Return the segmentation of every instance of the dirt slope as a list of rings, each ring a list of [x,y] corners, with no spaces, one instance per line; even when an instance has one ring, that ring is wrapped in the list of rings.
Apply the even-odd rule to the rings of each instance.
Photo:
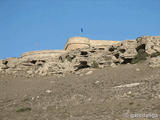
[[[160,96],[160,68],[155,68],[153,69],[149,68],[146,62],[133,65],[128,64],[124,65],[120,65],[114,68],[109,67],[102,69],[97,69],[87,70],[81,71],[81,75],[69,74],[64,77],[56,77],[52,76],[48,77],[44,77],[24,78],[20,77],[14,78],[11,76],[0,76],[0,120],[128,120],[132,119],[134,114],[154,114],[151,119],[158,120],[160,116],[155,116],[160,114],[160,102],[159,104]],[[93,74],[86,75],[87,71],[93,71]],[[145,120],[140,117],[135,120]],[[144,119],[149,120],[149,117]],[[125,115],[130,115],[128,117]]]

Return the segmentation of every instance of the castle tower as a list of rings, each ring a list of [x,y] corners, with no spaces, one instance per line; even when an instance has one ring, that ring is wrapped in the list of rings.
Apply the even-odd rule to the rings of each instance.
[[[85,37],[73,37],[69,39],[64,48],[64,50],[68,51],[77,49],[78,48],[91,48],[89,47],[101,48],[105,49],[107,46],[116,44],[120,42],[120,41],[105,40],[91,40]]]
[[[84,37],[73,37],[69,39],[64,48],[66,51],[74,50],[78,48],[89,48],[90,46],[90,40],[88,38]]]

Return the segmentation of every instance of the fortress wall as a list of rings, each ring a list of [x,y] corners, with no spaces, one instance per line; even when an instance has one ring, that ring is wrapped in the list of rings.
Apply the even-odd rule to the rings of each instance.
[[[73,50],[79,48],[84,48],[97,47],[101,47],[105,48],[107,46],[119,43],[121,41],[117,41],[105,40],[89,40],[88,38],[84,37],[74,37],[70,38],[66,44],[66,45],[64,49],[68,51]]]
[[[104,47],[115,44],[120,43],[120,41],[116,41],[106,40],[90,40],[90,46],[93,47],[97,47],[95,46],[100,47]]]
[[[89,48],[89,45],[85,44],[84,44],[74,43],[76,44],[71,44],[67,46],[66,50],[69,51],[79,48]]]
[[[119,41],[103,40],[89,40],[88,38],[84,37],[73,37],[69,39],[64,48],[64,50],[47,50],[33,51],[24,53],[20,56],[23,58],[39,59],[43,58],[43,59],[47,58],[46,59],[50,57],[55,58],[59,57],[59,56],[64,54],[68,51],[73,50],[79,48],[83,48],[98,47],[107,48],[105,47],[111,45],[116,44],[121,42]]]
[[[37,59],[41,59],[41,58],[45,59],[46,58],[47,59],[49,57],[53,57],[54,58],[58,57],[63,54],[67,52],[63,50],[40,50],[42,51],[37,51],[27,52],[21,55],[21,57],[26,58]]]

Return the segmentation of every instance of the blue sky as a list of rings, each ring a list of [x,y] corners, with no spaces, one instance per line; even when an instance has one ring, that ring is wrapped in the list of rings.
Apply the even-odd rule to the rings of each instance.
[[[36,50],[53,49],[63,49],[63,48],[69,37],[78,36],[82,36],[97,40],[116,40],[135,39],[140,36],[145,35],[151,35],[155,36],[160,35],[160,0],[0,0],[0,60],[9,57],[18,57],[24,52]],[[84,29],[84,33],[79,32],[82,27]]]

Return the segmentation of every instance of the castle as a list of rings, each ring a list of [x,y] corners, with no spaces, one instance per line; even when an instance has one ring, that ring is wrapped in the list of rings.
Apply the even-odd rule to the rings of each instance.
[[[65,46],[64,50],[68,51],[73,50],[79,48],[88,48],[92,47],[99,48],[104,48],[105,50],[106,46],[115,44],[121,42],[119,41],[104,40],[91,40],[85,37],[73,37],[69,39]]]
[[[27,52],[22,54],[21,57],[25,58],[29,58],[33,57],[35,58],[39,57],[37,58],[42,57],[49,57],[47,56],[54,57],[58,57],[58,56],[67,52],[73,50],[80,48],[90,48],[92,47],[105,49],[106,47],[107,46],[119,43],[120,41],[103,40],[90,40],[89,38],[83,37],[71,37],[73,38],[69,38],[64,48],[64,50],[47,50],[35,51]]]

